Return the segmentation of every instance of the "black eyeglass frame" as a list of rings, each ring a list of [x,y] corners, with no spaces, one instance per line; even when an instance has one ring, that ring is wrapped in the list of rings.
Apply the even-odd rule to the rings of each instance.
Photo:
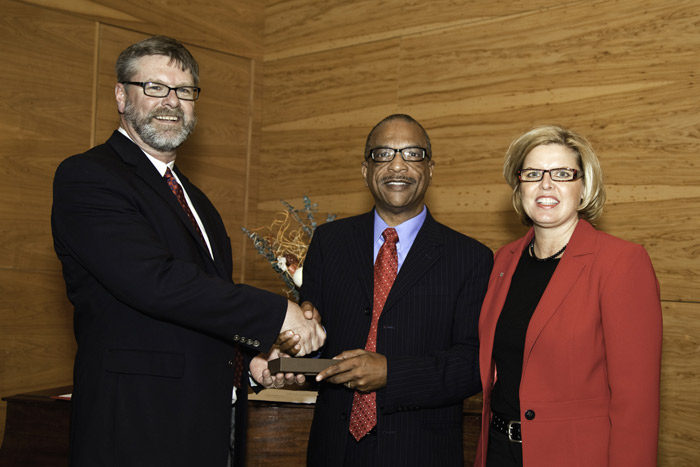
[[[535,182],[539,182],[543,179],[545,174],[549,173],[551,179],[555,182],[571,182],[575,181],[584,177],[584,173],[580,170],[567,167],[562,167],[558,168],[553,168],[548,170],[542,169],[527,168],[518,170],[518,179],[522,182],[526,183]],[[567,180],[556,180],[552,178],[551,173],[559,170],[566,170],[573,171],[574,175],[573,179]],[[531,179],[524,180],[522,177],[522,171],[530,171],[532,170],[541,171],[542,173],[541,177],[535,180]]]
[[[365,157],[365,160],[369,160],[370,158],[376,163],[388,163],[393,161],[397,153],[400,153],[403,160],[408,163],[423,162],[426,158],[430,161],[431,157],[426,148],[421,147],[417,146],[410,146],[399,149],[388,147],[381,146],[370,149],[368,153]],[[376,161],[374,157],[374,151],[378,150],[381,149],[385,149],[395,151],[389,160]],[[407,160],[405,155],[404,155],[403,151],[409,149],[420,149],[422,152],[422,158],[418,160]]]
[[[145,95],[149,97],[160,98],[165,98],[169,95],[171,91],[175,91],[176,96],[181,100],[190,101],[195,101],[198,99],[201,92],[201,88],[196,86],[185,86],[171,87],[162,83],[149,81],[150,82],[139,82],[127,81],[120,84],[135,85],[141,87]],[[168,91],[165,95],[161,96],[155,96],[151,95],[146,92],[146,86],[151,84],[156,85],[162,86],[168,89]],[[196,96],[191,99],[185,97],[181,97],[177,90],[186,88],[196,90]]]

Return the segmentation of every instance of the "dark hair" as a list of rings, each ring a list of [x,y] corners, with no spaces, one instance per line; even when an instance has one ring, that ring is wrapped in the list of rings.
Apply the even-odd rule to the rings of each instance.
[[[419,127],[425,137],[426,143],[426,149],[428,157],[431,158],[432,154],[430,139],[426,131],[419,122],[409,115],[405,114],[392,114],[383,119],[372,128],[367,138],[365,148],[365,155],[366,157],[370,150],[370,140],[377,129],[385,123],[395,120],[401,120],[405,122],[413,124]]]
[[[160,55],[170,57],[170,64],[174,63],[180,66],[183,71],[188,71],[192,74],[195,87],[200,82],[198,77],[199,69],[198,64],[194,58],[186,48],[178,41],[169,37],[160,35],[154,36],[131,45],[120,54],[115,65],[115,69],[117,77],[117,81],[121,83],[131,81],[132,76],[136,73],[136,68],[135,61],[140,58],[145,56]]]

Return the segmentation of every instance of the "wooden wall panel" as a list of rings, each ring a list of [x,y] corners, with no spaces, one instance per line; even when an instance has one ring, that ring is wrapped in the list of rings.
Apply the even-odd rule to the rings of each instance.
[[[72,368],[76,347],[72,330],[72,308],[66,298],[65,285],[60,275],[53,271],[19,270],[0,269],[0,293],[3,298],[0,310],[2,322],[2,337],[0,341],[0,394],[4,397],[18,393],[72,384]],[[4,401],[0,407],[0,434],[4,433],[6,404]]]
[[[126,30],[139,31],[147,35],[164,34],[177,38],[182,42],[195,43],[207,48],[250,58],[259,58],[262,53],[262,33],[264,21],[264,3],[248,0],[200,0],[196,1],[178,0],[163,2],[146,2],[135,0],[17,0],[30,5],[61,11],[105,24],[114,25]]]
[[[67,301],[59,264],[53,251],[50,224],[53,172],[61,159],[88,143],[91,129],[84,119],[91,114],[92,92],[92,60],[95,32],[94,24],[53,12],[2,0],[0,4],[3,12],[0,22],[0,55],[3,65],[3,85],[0,89],[0,178],[0,283],[0,330],[0,395],[4,396],[70,382],[75,346],[72,335],[72,314]],[[4,432],[5,402],[0,404],[0,438]]]
[[[365,211],[373,204],[358,172],[366,133],[381,117],[397,111],[411,114],[426,126],[432,138],[436,167],[426,202],[437,219],[480,240],[495,249],[525,232],[510,205],[510,191],[502,176],[503,156],[511,140],[538,123],[561,123],[587,136],[598,151],[605,173],[609,199],[599,228],[647,247],[661,284],[665,324],[661,436],[659,466],[698,465],[700,456],[694,447],[700,437],[700,403],[695,396],[700,373],[697,352],[700,292],[700,202],[698,85],[696,79],[700,2],[692,0],[670,4],[646,0],[547,2],[426,1],[400,2],[277,0],[267,2],[265,39],[265,86],[261,172],[271,176],[260,180],[258,219],[271,218],[280,197],[299,202],[301,194],[309,194],[322,210],[345,216]],[[261,259],[253,275],[267,285],[278,281]]]
[[[3,2],[1,23],[0,49],[3,65],[4,83],[0,90],[0,130],[6,136],[0,139],[0,196],[4,201],[0,207],[0,218],[12,219],[0,228],[0,268],[56,269],[49,222],[53,172],[61,156],[89,139],[89,128],[84,123],[84,116],[89,115],[91,106],[91,74],[83,71],[92,69],[92,50],[94,43],[94,26],[85,21],[76,23],[66,16],[49,12],[38,14],[30,8],[10,2]],[[66,72],[55,73],[56,68]]]
[[[680,467],[692,467],[700,465],[700,453],[698,449],[700,442],[700,432],[697,428],[698,416],[698,394],[700,394],[700,379],[697,372],[700,367],[700,305],[696,303],[666,302],[663,307],[664,315],[664,332],[662,370],[661,426],[659,448],[659,466]]]
[[[348,47],[363,43],[378,42],[397,37],[404,37],[424,31],[477,22],[486,23],[499,20],[505,16],[515,15],[559,4],[552,0],[494,2],[487,0],[425,0],[410,2],[399,0],[385,0],[380,3],[370,0],[328,0],[324,1],[310,0],[267,0],[265,12],[265,59],[277,59]]]

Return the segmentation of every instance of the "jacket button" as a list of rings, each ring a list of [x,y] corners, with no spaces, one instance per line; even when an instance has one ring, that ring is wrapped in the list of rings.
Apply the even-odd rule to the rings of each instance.
[[[372,314],[372,312],[371,308],[367,308],[364,310],[364,314],[368,316]]]
[[[227,363],[229,367],[234,367],[235,363],[233,360],[229,360]]]
[[[533,420],[535,417],[535,412],[532,410],[527,410],[525,413],[525,418],[528,420]]]

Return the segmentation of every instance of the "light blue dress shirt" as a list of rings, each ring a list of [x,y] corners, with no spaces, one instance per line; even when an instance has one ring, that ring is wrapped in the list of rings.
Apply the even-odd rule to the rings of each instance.
[[[427,209],[424,205],[420,214],[394,227],[398,235],[397,249],[398,261],[398,269],[399,271],[418,233],[424,222],[427,215]],[[373,256],[375,263],[380,248],[384,242],[382,234],[385,229],[389,227],[387,223],[379,216],[375,209],[374,218],[374,256]]]

